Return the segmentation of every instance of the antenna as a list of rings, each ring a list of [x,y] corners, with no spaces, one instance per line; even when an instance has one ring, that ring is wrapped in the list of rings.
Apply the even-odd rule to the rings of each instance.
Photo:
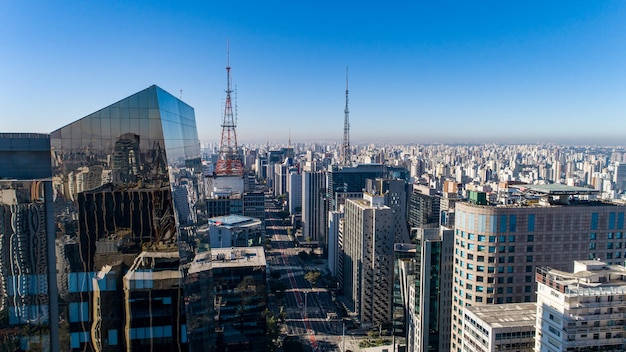
[[[217,162],[215,172],[216,175],[232,175],[243,176],[243,166],[239,154],[236,133],[236,123],[234,117],[231,99],[232,88],[231,87],[232,82],[230,74],[231,68],[229,62],[229,41],[227,41],[227,64],[226,68],[227,74],[227,80],[226,99],[225,99],[221,138],[219,154],[219,159]]]
[[[184,90],[180,89],[179,99],[182,100],[182,95],[183,91]]]
[[[349,111],[348,104],[349,100],[348,79],[348,68],[346,65],[346,89],[345,94],[346,94],[344,114],[344,131],[342,147],[341,154],[341,164],[348,166],[351,165],[351,154],[349,132],[350,128],[349,119]]]

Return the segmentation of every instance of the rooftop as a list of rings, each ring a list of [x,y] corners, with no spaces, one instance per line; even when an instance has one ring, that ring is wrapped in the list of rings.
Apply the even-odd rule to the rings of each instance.
[[[242,247],[220,248],[214,248],[207,252],[199,253],[195,256],[194,260],[189,269],[189,273],[199,272],[213,268],[251,267],[266,266],[266,261],[264,249],[263,247],[258,246],[256,247]]]
[[[227,216],[222,216],[210,218],[208,221],[209,225],[230,227],[235,226],[240,226],[261,221],[255,218],[237,215],[225,215]]]
[[[510,187],[520,190],[521,192],[534,194],[539,195],[586,195],[597,194],[600,192],[597,190],[588,188],[571,186],[560,184],[554,183],[556,184],[544,184],[538,185],[524,184],[520,184],[510,185]]]
[[[531,326],[534,328],[536,316],[536,302],[530,302],[528,303],[516,303],[508,304],[486,305],[473,306],[464,308],[466,311],[471,313],[488,325],[492,328],[503,328]]]

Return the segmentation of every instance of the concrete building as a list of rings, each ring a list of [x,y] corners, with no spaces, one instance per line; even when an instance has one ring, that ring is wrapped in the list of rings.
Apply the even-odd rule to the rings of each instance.
[[[259,219],[236,215],[228,215],[208,219],[210,243],[210,248],[250,247],[262,245],[264,229],[262,223]]]
[[[337,274],[342,272],[343,268],[343,225],[344,211],[335,211],[329,213],[328,236],[329,240],[328,253],[328,268],[332,276],[337,277]],[[343,276],[339,274],[338,278],[341,278],[340,285],[341,287],[343,280]]]
[[[536,270],[537,289],[536,338],[534,350],[538,352],[551,351],[626,351],[626,267],[619,265],[610,266],[601,260],[575,261],[573,272],[566,272],[542,266]]]
[[[356,313],[362,326],[369,327],[391,322],[393,290],[393,242],[394,238],[393,215],[391,208],[384,205],[384,197],[365,193],[362,200],[347,199],[345,206],[345,222],[343,230],[343,291],[350,305],[350,309]]]
[[[523,303],[468,306],[464,313],[464,320],[465,332],[463,336],[463,351],[472,352],[492,352],[499,351],[522,352],[532,352],[534,347],[536,306],[535,302]]]
[[[225,248],[212,250],[210,255],[215,293],[216,318],[215,323],[218,332],[217,341],[217,351],[266,351],[266,324],[264,312],[267,306],[267,298],[265,286],[266,280],[266,260],[263,247],[249,247],[247,248]]]
[[[412,228],[418,228],[437,227],[440,223],[440,208],[441,196],[437,195],[437,190],[425,185],[420,185],[414,184],[412,187],[412,191],[409,196],[408,219],[409,226]]]
[[[532,302],[536,299],[534,273],[535,267],[547,265],[560,270],[572,270],[573,260],[604,258],[611,263],[621,262],[624,251],[624,214],[626,210],[624,206],[587,199],[593,197],[596,191],[585,188],[570,187],[562,185],[521,185],[517,187],[522,194],[513,202],[497,205],[490,204],[482,205],[465,202],[456,204],[453,287],[452,351],[462,350],[464,308],[478,304],[492,304]]]

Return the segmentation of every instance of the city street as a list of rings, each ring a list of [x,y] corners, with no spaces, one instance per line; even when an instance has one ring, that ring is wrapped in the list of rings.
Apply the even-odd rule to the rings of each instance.
[[[279,208],[271,201],[266,199],[266,226],[267,236],[271,238],[272,250],[268,251],[268,263],[271,272],[277,272],[281,275],[278,280],[285,286],[284,297],[281,301],[273,301],[279,305],[284,305],[286,314],[285,326],[282,333],[288,336],[298,336],[304,344],[308,344],[313,351],[339,351],[342,330],[341,322],[334,318],[330,321],[327,316],[336,317],[336,309],[330,293],[327,289],[322,287],[322,280],[318,280],[315,289],[304,277],[307,271],[297,253],[304,249],[295,247],[294,242],[289,238],[287,227],[283,226],[279,217]],[[314,266],[307,265],[306,268]]]

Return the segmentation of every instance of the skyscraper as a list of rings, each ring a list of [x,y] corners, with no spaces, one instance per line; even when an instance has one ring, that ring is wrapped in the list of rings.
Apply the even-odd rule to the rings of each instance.
[[[392,208],[384,205],[384,196],[365,193],[362,200],[347,199],[345,206],[345,222],[343,230],[343,249],[344,253],[343,268],[343,285],[344,293],[350,304],[352,309],[358,316],[363,326],[377,326],[391,322],[393,287],[393,255],[394,233]]]
[[[533,274],[536,266],[548,266],[560,270],[570,270],[574,260],[602,258],[610,263],[621,262],[624,249],[624,217],[626,207],[610,203],[584,199],[593,196],[595,190],[556,185],[520,185],[519,189],[524,191],[524,196],[515,202],[509,202],[505,205],[456,203],[456,211],[454,253],[452,332],[452,351],[465,349],[461,344],[463,331],[464,307],[476,304],[489,304],[530,302],[535,300],[536,285]]]
[[[187,331],[192,337],[197,317],[192,314],[177,314],[181,319],[146,323],[151,317],[135,297],[143,289],[167,283],[168,289],[182,285],[182,277],[171,276],[167,281],[158,280],[159,264],[137,264],[138,260],[154,262],[151,258],[172,257],[168,265],[180,266],[193,261],[195,232],[198,210],[196,205],[203,195],[199,186],[202,182],[200,151],[193,108],[156,86],[151,86],[51,133],[52,165],[56,235],[57,268],[59,273],[59,304],[61,349],[92,350],[105,349],[111,351],[141,348],[166,348],[172,351],[185,351],[192,341],[187,340]],[[162,312],[186,312],[185,300],[169,295],[172,309],[164,306]],[[129,282],[133,282],[132,296],[124,288]],[[178,279],[180,284],[171,284]],[[125,276],[133,279],[124,281]]]
[[[0,343],[5,350],[34,349],[57,351],[60,343],[53,337],[58,336],[58,320],[57,287],[54,257],[54,223],[52,203],[53,197],[50,162],[50,140],[48,134],[2,133],[0,137],[0,336],[4,336]]]

